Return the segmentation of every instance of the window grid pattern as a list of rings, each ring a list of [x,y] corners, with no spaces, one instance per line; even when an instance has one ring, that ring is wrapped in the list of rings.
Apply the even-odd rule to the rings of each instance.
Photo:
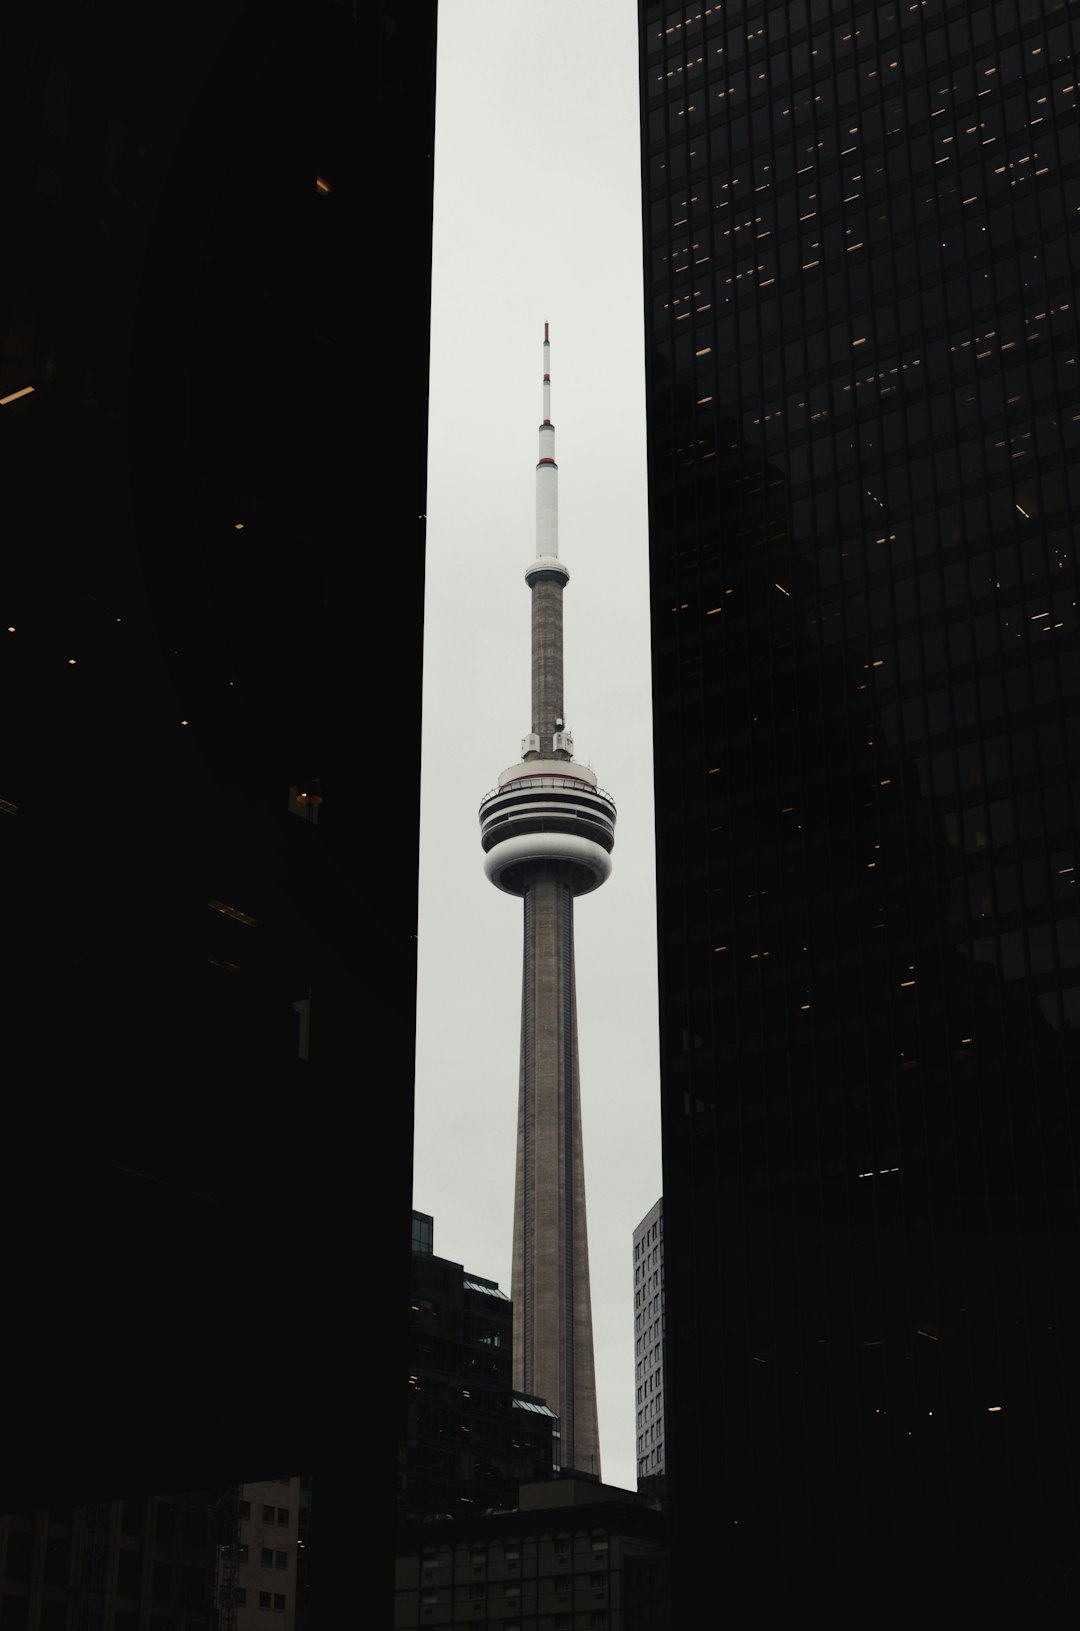
[[[642,7],[642,116],[667,1252],[675,1456],[701,1473],[734,1466],[763,1488],[782,1471],[792,1492],[809,1490],[824,1466],[857,1465],[892,1488],[934,1488],[933,1467],[1050,1487],[1063,1475],[1071,1298],[1059,1256],[1077,1221],[1073,1086],[1080,1077],[1080,944],[1075,885],[1080,794],[1080,673],[1075,536],[1080,495],[1077,270],[1080,265],[1079,20],[1073,8],[1046,3],[794,4]],[[690,1329],[716,1363],[690,1362]]]

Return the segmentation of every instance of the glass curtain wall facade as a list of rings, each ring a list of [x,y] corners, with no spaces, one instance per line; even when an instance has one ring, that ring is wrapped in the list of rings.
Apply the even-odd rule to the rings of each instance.
[[[1054,1],[640,5],[641,70],[666,1232],[668,1468],[685,1589],[721,1541],[733,1581],[749,1579],[777,1542],[843,1587],[865,1569],[892,1594],[962,1577],[991,1601],[1057,1602],[1068,1589],[1077,1515],[1075,1094],[1080,1086],[1080,943],[1075,866],[1080,796],[1080,678],[1075,530],[1080,501],[1080,352],[1075,288],[1080,261],[1079,11]],[[808,1576],[795,1568],[767,1590],[800,1594]]]

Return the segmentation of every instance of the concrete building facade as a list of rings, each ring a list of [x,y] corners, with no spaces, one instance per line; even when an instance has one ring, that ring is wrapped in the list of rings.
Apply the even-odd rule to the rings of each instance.
[[[664,1344],[666,1327],[664,1267],[663,1200],[661,1196],[634,1231],[634,1306],[637,1481],[639,1493],[659,1493],[665,1472],[664,1401]]]
[[[278,1631],[295,1631],[296,1587],[298,1571],[300,1479],[293,1477],[244,1484],[239,1491],[240,1546],[235,1631],[253,1631],[267,1624],[267,1612]]]
[[[500,774],[498,786],[481,803],[480,819],[487,877],[500,888],[524,899],[524,964],[514,1232],[511,1291],[514,1308],[514,1385],[520,1392],[543,1397],[561,1419],[564,1466],[600,1476],[581,1128],[573,922],[575,897],[592,891],[608,878],[616,811],[591,770],[573,761],[573,743],[563,715],[562,596],[569,574],[557,555],[557,472],[550,408],[549,337],[544,325],[544,411],[537,468],[537,557],[525,574],[532,596],[532,720],[519,763]]]

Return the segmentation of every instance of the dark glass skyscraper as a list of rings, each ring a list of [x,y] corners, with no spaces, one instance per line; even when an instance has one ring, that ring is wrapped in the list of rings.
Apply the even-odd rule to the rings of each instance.
[[[0,996],[6,1034],[3,1318],[9,1335],[0,1372],[0,1513],[316,1469],[329,1524],[350,1457],[316,1449],[313,1400],[340,1419],[358,1384],[393,1411],[407,1354],[416,897],[436,12],[434,1],[208,0],[151,9],[128,0],[42,7],[15,1],[0,28],[0,193],[6,254],[0,284],[0,461],[5,496],[0,794],[4,927]],[[340,1138],[358,1095],[378,1097],[378,1208],[402,1222],[365,1267],[365,1297],[382,1311],[379,1342],[358,1361],[340,1335],[353,1319],[337,1289],[358,1248],[356,1143]],[[379,735],[379,774],[394,791],[395,880],[370,864],[378,845],[368,741]],[[369,1510],[391,1557],[395,1431],[388,1430]]]
[[[937,1579],[966,1603],[1061,1604],[1077,1591],[1077,1189],[1074,1096],[1080,1086],[1080,938],[1076,902],[1080,680],[1075,533],[1080,501],[1078,14],[1054,1],[793,4],[640,5],[666,1237],[668,1470],[674,1504],[677,1584],[691,1594],[708,1574],[786,1604],[827,1583],[834,1610],[922,1595]]]

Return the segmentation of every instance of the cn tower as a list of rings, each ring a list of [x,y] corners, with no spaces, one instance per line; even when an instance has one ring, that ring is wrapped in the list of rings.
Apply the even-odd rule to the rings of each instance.
[[[599,887],[610,874],[616,810],[591,770],[575,762],[564,713],[562,597],[570,574],[557,555],[557,473],[550,408],[550,342],[545,323],[542,421],[536,475],[536,557],[524,574],[531,593],[532,721],[519,762],[503,772],[479,809],[485,872],[494,885],[524,901],[524,958],[512,1281],[515,1388],[545,1399],[561,1420],[563,1469],[600,1474],[581,1121],[574,958],[574,899]]]

